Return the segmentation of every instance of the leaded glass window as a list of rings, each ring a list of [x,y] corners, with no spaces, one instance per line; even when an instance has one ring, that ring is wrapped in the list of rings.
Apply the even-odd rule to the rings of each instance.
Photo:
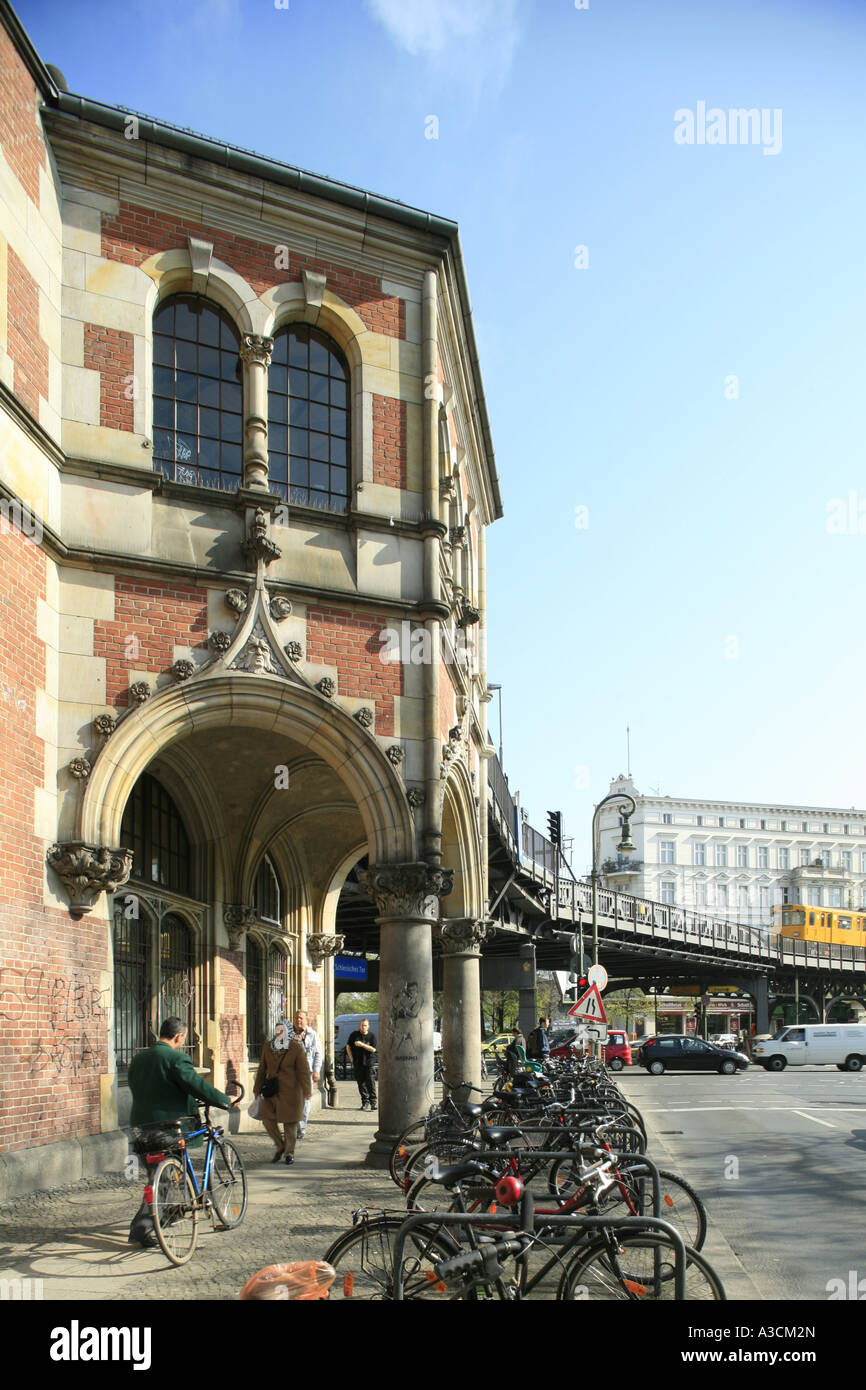
[[[154,377],[153,382],[153,468],[172,480],[201,486],[237,490],[241,482],[243,442],[243,398],[238,336],[228,317],[215,306],[193,295],[173,296],[158,307],[153,322]]]
[[[347,511],[349,483],[349,370],[336,345],[322,333],[303,324],[294,324],[276,334],[269,373],[268,418],[269,480],[271,489],[291,502],[336,512]]]

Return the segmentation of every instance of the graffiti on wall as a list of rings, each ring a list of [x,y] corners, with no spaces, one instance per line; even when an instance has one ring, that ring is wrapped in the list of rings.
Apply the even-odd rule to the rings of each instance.
[[[59,1075],[77,1077],[84,1072],[98,1071],[101,1066],[100,1045],[107,1024],[111,991],[95,984],[91,972],[76,969],[66,976],[34,964],[28,971],[13,967],[0,967],[0,1025],[19,1024],[26,1014],[33,1016],[35,1039],[26,1058],[32,1076],[51,1068]]]

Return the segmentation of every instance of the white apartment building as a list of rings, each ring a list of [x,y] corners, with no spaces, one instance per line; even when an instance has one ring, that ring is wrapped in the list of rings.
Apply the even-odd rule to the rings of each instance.
[[[630,823],[635,852],[626,857],[617,854],[619,819],[615,802],[604,807],[599,817],[600,860],[604,883],[611,888],[755,926],[771,926],[771,907],[788,901],[827,907],[866,908],[866,810],[709,801],[639,794],[630,777],[621,776],[611,782],[610,791],[630,793],[638,805]]]

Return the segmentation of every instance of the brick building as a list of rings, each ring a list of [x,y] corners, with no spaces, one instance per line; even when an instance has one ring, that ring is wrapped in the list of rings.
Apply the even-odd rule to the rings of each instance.
[[[382,1142],[422,1109],[432,1064],[433,945],[445,957],[445,1048],[463,1076],[478,1068],[478,953],[486,926],[486,814],[485,529],[502,511],[456,224],[206,138],[69,94],[61,74],[41,63],[9,5],[0,0],[0,769],[0,1197],[122,1162],[129,1059],[167,1012],[187,1017],[193,1061],[217,1084],[248,1077],[275,1018],[302,1005],[332,1035],[334,955],[346,882],[363,886],[378,928]]]

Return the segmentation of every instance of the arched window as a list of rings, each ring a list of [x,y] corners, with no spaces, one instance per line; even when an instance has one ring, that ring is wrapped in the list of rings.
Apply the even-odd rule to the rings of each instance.
[[[121,846],[133,850],[132,877],[157,884],[173,891],[185,894],[189,892],[190,868],[190,845],[181,818],[171,797],[153,777],[145,772],[137,781],[124,811],[121,832]]]
[[[228,317],[218,308],[194,295],[177,295],[160,304],[153,319],[154,373],[153,468],[175,481],[236,491],[241,482],[243,428],[241,370],[238,336]]]
[[[196,965],[195,936],[189,925],[178,913],[168,912],[157,919],[134,894],[124,895],[115,904],[114,941],[114,1037],[117,1071],[125,1071],[135,1053],[155,1041],[162,1023],[167,1017],[180,1017],[187,1027],[186,1052],[194,1056],[197,1042],[195,973]]]
[[[267,985],[268,989],[267,1008],[267,1037],[273,1036],[277,1023],[286,1016],[287,1002],[287,958],[277,945],[272,945],[268,953],[267,964]]]
[[[349,369],[335,344],[321,332],[302,324],[294,324],[276,334],[269,376],[268,417],[269,479],[271,489],[294,503],[337,512],[347,511],[349,472]]]
[[[281,922],[281,890],[279,880],[270,857],[266,854],[262,860],[256,876],[253,893],[253,903],[257,917],[277,923]]]
[[[150,1045],[153,1040],[151,1033],[151,952],[152,922],[147,918],[128,918],[117,908],[114,931],[114,1041],[117,1070],[126,1070],[135,1052]]]
[[[169,913],[160,921],[160,963],[159,1022],[169,1017],[179,1017],[187,1024],[186,1050],[191,1053],[194,1043],[195,956],[192,930],[177,914]]]

